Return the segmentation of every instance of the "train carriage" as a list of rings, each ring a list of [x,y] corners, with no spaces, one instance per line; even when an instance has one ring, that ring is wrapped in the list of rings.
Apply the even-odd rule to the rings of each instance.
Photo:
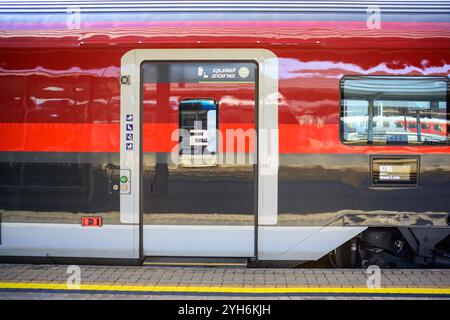
[[[298,265],[328,257],[338,267],[377,265],[384,267],[450,266],[450,161],[449,131],[450,1],[220,1],[81,1],[18,1],[0,2],[0,261],[140,263],[170,258],[185,259],[203,258],[244,261],[250,265]]]

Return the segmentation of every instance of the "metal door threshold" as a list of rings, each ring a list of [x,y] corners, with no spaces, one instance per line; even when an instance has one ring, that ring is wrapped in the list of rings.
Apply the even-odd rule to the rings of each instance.
[[[185,267],[234,267],[238,268],[247,267],[247,258],[222,258],[188,257],[147,257],[142,265],[147,266],[162,266]]]

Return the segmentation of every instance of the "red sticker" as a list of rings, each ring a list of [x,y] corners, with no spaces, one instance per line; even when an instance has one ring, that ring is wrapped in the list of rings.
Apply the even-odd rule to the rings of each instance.
[[[81,225],[84,227],[101,227],[102,225],[102,217],[82,217],[81,220]]]

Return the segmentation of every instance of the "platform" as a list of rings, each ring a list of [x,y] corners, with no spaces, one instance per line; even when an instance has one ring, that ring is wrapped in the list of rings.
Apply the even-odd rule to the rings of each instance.
[[[0,264],[0,299],[206,299],[362,299],[450,299],[450,270],[432,269],[397,270],[382,270],[378,289],[368,286],[368,279],[373,274],[361,269],[257,269],[240,267],[210,266],[179,267],[146,265],[141,267],[131,266],[77,266],[69,268],[65,265]],[[77,268],[80,272],[80,283],[75,280]]]

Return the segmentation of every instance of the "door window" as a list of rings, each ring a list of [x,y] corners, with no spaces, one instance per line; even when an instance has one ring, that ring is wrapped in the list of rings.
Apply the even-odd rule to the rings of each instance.
[[[217,119],[218,113],[218,103],[213,99],[188,99],[180,101],[179,108],[179,130],[180,152],[180,164],[186,167],[209,166],[213,166],[217,164],[217,137],[218,123]]]

